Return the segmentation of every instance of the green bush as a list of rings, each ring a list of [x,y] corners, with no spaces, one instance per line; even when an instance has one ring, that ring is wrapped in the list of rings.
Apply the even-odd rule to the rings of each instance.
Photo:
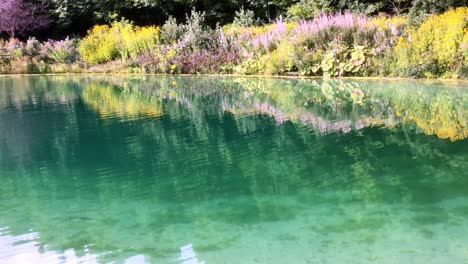
[[[264,73],[265,63],[265,58],[263,57],[259,58],[253,57],[255,58],[248,58],[244,60],[238,65],[234,67],[234,72],[239,74],[248,75],[262,74]]]
[[[161,43],[168,44],[174,43],[184,34],[184,30],[183,25],[179,25],[174,17],[169,17],[161,28],[160,36],[161,40]]]
[[[210,38],[211,32],[210,28],[208,28],[205,24],[206,15],[205,12],[198,12],[193,9],[190,15],[186,17],[187,22],[183,27],[185,33],[182,37],[182,45],[189,48],[193,50],[200,50],[207,47]]]
[[[250,10],[242,8],[240,10],[235,12],[235,16],[234,18],[233,25],[240,27],[248,27],[256,25],[255,14],[252,10]]]
[[[306,48],[298,48],[295,50],[294,63],[298,70],[300,75],[307,76],[316,75],[321,74],[320,69],[320,64],[322,59],[324,55],[324,51],[320,49],[314,50],[309,50]]]

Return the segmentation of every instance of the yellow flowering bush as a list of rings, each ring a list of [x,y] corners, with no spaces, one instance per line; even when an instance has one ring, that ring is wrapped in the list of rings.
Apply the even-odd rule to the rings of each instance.
[[[110,26],[106,25],[98,25],[94,27],[89,31],[87,36],[80,41],[78,48],[80,54],[84,61],[93,64],[107,62],[119,58],[123,60],[130,58],[135,58],[139,54],[150,50],[158,44],[159,40],[159,28],[154,26],[142,27],[137,27],[127,21],[123,20],[121,21],[112,23]]]
[[[448,72],[452,72],[463,62],[460,60],[462,53],[461,44],[468,31],[468,7],[461,7],[444,13],[439,15],[432,15],[425,20],[419,28],[410,28],[408,31],[408,37],[400,38],[394,49],[396,61],[400,62],[400,66],[409,67],[409,71],[413,70],[425,77],[434,77]]]
[[[82,59],[88,62],[93,64],[107,61],[114,59],[118,54],[117,49],[115,42],[114,36],[112,34],[108,34],[110,27],[106,25],[97,25],[90,30],[85,38],[79,43],[78,50]]]

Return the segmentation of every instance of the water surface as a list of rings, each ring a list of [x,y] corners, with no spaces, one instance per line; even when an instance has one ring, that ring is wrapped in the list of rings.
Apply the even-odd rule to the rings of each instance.
[[[425,83],[413,81],[341,81],[190,77],[4,77],[0,78],[0,263],[196,263],[195,258],[208,264],[240,263],[468,263],[468,89],[462,84]],[[181,247],[191,245],[191,249],[181,252]]]

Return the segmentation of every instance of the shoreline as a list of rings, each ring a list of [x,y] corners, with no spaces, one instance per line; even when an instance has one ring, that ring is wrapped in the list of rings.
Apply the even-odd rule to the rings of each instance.
[[[311,80],[353,80],[376,81],[382,80],[391,81],[410,81],[436,83],[434,82],[443,83],[466,83],[468,86],[468,79],[456,79],[452,78],[448,79],[440,78],[421,78],[399,77],[361,77],[357,76],[339,77],[308,76],[299,76],[277,75],[253,75],[231,74],[150,74],[128,73],[88,73],[56,73],[34,74],[27,73],[21,74],[0,74],[0,78],[11,77],[17,78],[18,77],[29,77],[52,76],[84,76],[82,77],[91,76],[121,76],[130,77],[134,76],[149,77],[223,77],[246,78],[280,79],[298,80],[302,79]]]

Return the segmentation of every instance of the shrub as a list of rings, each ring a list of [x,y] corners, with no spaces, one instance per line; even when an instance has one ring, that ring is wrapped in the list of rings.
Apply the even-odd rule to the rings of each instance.
[[[368,23],[368,27],[374,29],[374,42],[373,44],[376,49],[377,54],[381,54],[390,49],[395,45],[399,38],[399,37],[404,35],[407,27],[407,20],[405,17],[398,16],[390,18],[384,17],[379,17],[371,19]]]
[[[41,47],[41,45],[39,41],[33,37],[34,38],[29,38],[26,42],[22,42],[18,39],[14,38],[11,38],[5,46],[5,47],[16,59],[20,59],[25,56],[32,57],[39,55]]]
[[[320,69],[320,64],[322,60],[324,51],[320,49],[314,50],[310,50],[305,47],[299,47],[295,49],[294,60],[294,64],[298,70],[300,75],[308,76],[321,74]]]
[[[255,13],[251,10],[250,10],[242,8],[240,10],[235,12],[235,15],[233,23],[235,26],[242,27],[250,27],[255,25],[256,24],[255,17]]]
[[[128,58],[136,58],[138,54],[149,51],[155,47],[159,41],[159,28],[151,26],[152,27],[136,27],[131,23],[125,20],[112,23],[111,26],[103,25],[99,25],[90,30],[85,38],[80,41],[78,49],[81,56],[86,62],[93,64],[107,62],[118,58],[125,60]]]
[[[232,67],[239,61],[239,54],[237,45],[233,41],[233,39],[226,36],[221,29],[211,30],[211,34],[204,36],[203,46],[195,47],[185,42],[178,42],[171,45],[165,45],[161,46],[156,55],[157,59],[157,63],[161,72],[168,73],[229,73],[232,71]]]
[[[161,39],[161,43],[167,44],[171,44],[176,42],[184,34],[184,30],[183,25],[178,25],[176,19],[170,16],[161,28],[160,37]]]
[[[210,30],[205,24],[205,12],[198,12],[192,9],[190,16],[186,16],[187,23],[183,27],[185,33],[182,37],[181,42],[178,44],[182,47],[185,47],[194,50],[200,50],[207,47],[210,34]]]
[[[61,63],[73,63],[79,59],[79,55],[76,48],[77,41],[68,37],[64,40],[60,41],[49,40],[43,43],[41,49],[41,54],[48,59],[54,62]]]
[[[300,20],[311,19],[321,13],[328,13],[332,11],[331,2],[328,0],[301,0],[300,2],[293,5],[287,10],[287,15],[289,19],[296,20]]]
[[[326,46],[331,43],[340,43],[348,46],[359,45],[367,45],[374,42],[374,35],[375,29],[368,26],[369,19],[367,17],[360,15],[356,15],[348,12],[331,15],[321,15],[310,21],[303,21],[293,27],[293,39],[296,45],[305,46],[310,49],[326,49]]]
[[[390,18],[384,17],[377,17],[369,21],[368,26],[375,29],[373,46],[375,50],[375,57],[370,59],[372,62],[375,74],[387,76],[392,75],[402,75],[402,73],[397,73],[397,65],[395,64],[401,63],[401,59],[396,61],[391,58],[394,54],[393,49],[400,38],[406,36],[406,30],[408,25],[405,17],[398,16]]]
[[[95,64],[109,61],[117,58],[118,54],[116,42],[117,42],[115,35],[110,32],[110,27],[106,25],[99,25],[94,27],[89,31],[87,36],[79,43],[78,49],[81,56],[87,63]]]
[[[173,59],[173,64],[176,68],[171,70],[177,70],[182,73],[194,74],[205,73],[203,74],[214,73],[231,73],[231,70],[229,66],[233,65],[236,62],[237,56],[229,51],[225,50],[212,51],[208,50],[198,50],[200,51],[188,52],[183,52]]]
[[[271,74],[275,75],[282,74],[292,71],[295,67],[294,62],[295,46],[289,41],[285,40],[279,44],[276,50],[265,56],[265,62],[266,60],[265,69],[265,74]]]
[[[22,44],[22,54],[25,55],[33,57],[39,55],[41,47],[41,44],[36,38],[32,37],[33,38],[29,38],[23,46]]]
[[[367,75],[365,71],[367,67],[366,63],[369,62],[369,58],[374,55],[373,49],[362,46],[356,46],[351,49],[345,46],[334,45],[331,50],[326,53],[320,65],[320,69],[321,69],[325,76],[330,77],[342,76],[347,75],[356,75],[357,73],[361,73],[360,75]],[[318,67],[314,68],[318,70]]]
[[[463,64],[463,56],[462,44],[468,30],[468,7],[450,10],[443,14],[439,15],[432,15],[418,27],[413,27],[409,29],[407,38],[401,37],[395,47],[393,52],[394,60],[399,68],[399,72],[405,72],[409,75],[413,75],[417,77],[435,77],[447,74],[452,73]]]
[[[245,75],[249,75],[262,74],[264,73],[265,63],[265,57],[259,57],[261,58],[256,57],[252,57],[252,58],[243,59],[240,64],[239,64],[233,68],[234,72],[237,73]]]
[[[276,49],[278,45],[282,40],[286,38],[290,30],[291,26],[280,20],[273,24],[265,27],[264,31],[254,36],[251,40],[251,42],[255,52],[262,53],[267,53],[272,51]]]
[[[138,54],[145,52],[150,51],[155,48],[159,41],[159,28],[152,26],[145,27],[136,27],[132,30],[128,31],[128,35],[125,39],[124,49],[128,49],[128,53],[131,58],[136,58]]]

